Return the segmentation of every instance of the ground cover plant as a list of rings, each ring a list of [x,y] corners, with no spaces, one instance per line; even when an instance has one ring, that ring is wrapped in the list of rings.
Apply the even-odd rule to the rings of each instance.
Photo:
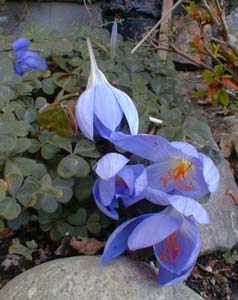
[[[213,145],[210,131],[202,114],[192,109],[178,97],[179,82],[172,63],[159,61],[158,56],[141,47],[136,54],[131,56],[132,42],[123,42],[119,35],[116,48],[110,47],[110,34],[101,28],[92,32],[87,28],[72,28],[64,36],[53,30],[40,25],[26,28],[21,37],[1,35],[0,42],[1,49],[0,58],[2,71],[0,77],[0,176],[0,200],[1,234],[7,236],[9,232],[37,227],[40,233],[46,232],[48,239],[72,244],[74,240],[67,238],[76,237],[88,242],[93,238],[102,241],[108,240],[102,259],[105,263],[128,249],[132,251],[153,246],[156,257],[161,266],[159,276],[160,284],[167,285],[186,278],[193,268],[200,249],[199,235],[195,221],[204,224],[209,223],[209,217],[199,202],[206,200],[209,193],[218,189],[219,175],[213,162],[204,152],[219,160]],[[18,240],[9,247],[9,254],[23,254],[29,261],[39,245],[33,240],[28,241],[23,245]],[[169,229],[163,232],[159,230],[155,240],[151,235],[156,227]],[[94,246],[93,250],[83,249],[82,253],[95,253],[102,245]],[[163,120],[163,127],[158,126],[158,118]],[[185,141],[191,141],[199,151]]]

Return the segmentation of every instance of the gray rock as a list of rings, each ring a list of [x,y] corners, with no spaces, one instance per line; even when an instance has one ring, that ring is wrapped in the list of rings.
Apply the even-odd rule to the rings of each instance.
[[[10,33],[16,32],[14,33],[20,34],[25,27],[25,25],[35,24],[39,23],[44,24],[58,30],[58,31],[63,32],[68,28],[72,26],[78,26],[87,25],[94,26],[102,22],[100,3],[97,3],[89,7],[90,15],[84,5],[82,5],[75,3],[44,2],[28,2],[12,1],[7,4],[7,10],[0,14],[0,16],[8,17],[8,21],[4,28]]]
[[[208,202],[204,205],[209,213],[211,221],[211,225],[204,225],[200,227],[202,246],[202,252],[210,252],[219,249],[224,249],[233,247],[238,241],[238,206],[234,204],[234,203],[230,195],[226,195],[226,191],[231,188],[237,196],[238,194],[238,189],[231,171],[228,166],[226,161],[223,158],[222,161],[218,166],[219,171],[221,177],[219,190],[215,193],[212,193],[210,198]]]
[[[229,38],[230,38],[230,42],[236,47],[238,46],[238,7],[235,9],[234,9],[228,17],[227,20],[227,24],[230,31]]]
[[[132,260],[128,258],[122,257],[113,261],[106,266],[101,266],[99,256],[82,256],[56,260],[40,265],[21,274],[16,277],[5,286],[0,292],[0,300],[91,300],[191,300],[202,300],[202,298],[189,288],[182,284],[171,287],[160,287],[156,281],[156,277],[154,269],[147,264]]]

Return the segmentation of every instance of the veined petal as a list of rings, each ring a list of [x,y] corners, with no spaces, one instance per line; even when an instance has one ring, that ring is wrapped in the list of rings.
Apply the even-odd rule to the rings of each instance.
[[[138,224],[150,215],[142,215],[140,216],[132,219],[126,222],[125,222],[118,227],[116,229],[110,236],[108,239],[103,253],[102,260],[101,259],[102,264],[106,264],[106,263],[122,254],[124,251],[128,249],[128,237],[129,237],[131,233]]]
[[[144,193],[145,198],[149,201],[155,204],[159,205],[166,206],[170,205],[170,203],[169,199],[170,195],[158,189],[154,189],[149,187],[147,187]]]
[[[191,220],[187,218],[183,218],[182,226],[175,232],[159,243],[154,246],[154,250],[156,258],[162,267],[174,273],[179,274],[189,268],[196,262],[197,258],[200,248],[200,238],[198,229],[195,223]]]
[[[83,134],[84,136],[93,141],[93,132],[94,112],[94,93],[93,89],[89,89],[85,91],[84,91],[78,100],[75,109],[75,113],[78,126]]]
[[[109,140],[110,138],[110,134],[111,136],[112,131],[102,124],[102,123],[94,114],[94,128],[98,135],[104,138]],[[118,128],[117,129],[118,131]]]
[[[171,142],[171,145],[175,147],[176,149],[180,149],[182,152],[183,153],[189,156],[195,157],[198,158],[198,152],[194,146],[188,143],[179,141],[174,141],[176,142]]]
[[[205,208],[198,202],[189,197],[174,195],[176,196],[170,196],[169,199],[170,204],[177,210],[182,214],[187,217],[188,217],[192,216],[198,223],[203,224],[209,224],[210,222],[209,216]]]
[[[119,218],[118,211],[117,213],[116,208],[118,208],[118,203],[116,198],[114,197],[111,202],[110,205],[111,206],[105,206],[102,202],[102,200],[99,193],[99,180],[97,180],[94,185],[93,189],[93,193],[96,204],[101,211],[107,216],[110,218],[115,219],[113,220],[118,220]]]
[[[99,194],[103,205],[108,206],[110,205],[115,195],[115,178],[114,176],[107,180],[108,181],[101,179],[99,181]]]
[[[16,51],[28,48],[29,47],[31,43],[29,39],[24,37],[20,37],[22,38],[19,38],[15,41],[13,42],[12,47],[14,51]]]
[[[131,234],[128,240],[128,246],[130,250],[135,250],[145,248],[156,244],[165,239],[169,236],[181,226],[182,222],[182,217],[178,213],[175,218],[175,216],[168,215],[167,209],[159,213],[154,214],[147,218],[143,221],[138,224]]]
[[[219,172],[217,168],[211,159],[202,153],[199,153],[199,158],[202,160],[203,164],[203,175],[205,180],[208,185],[208,190],[211,192],[215,192],[217,191],[219,186],[220,178]]]
[[[116,132],[111,134],[110,138],[111,142],[117,146],[121,147],[123,149],[135,154],[144,158],[155,162],[159,161],[163,161],[168,159],[172,156],[176,155],[181,154],[181,151],[176,149],[170,145],[168,141],[164,138],[160,136],[154,135],[145,134],[131,135],[127,135],[120,132]]]
[[[135,196],[139,196],[142,192],[144,192],[148,184],[148,179],[146,170],[144,166],[142,165],[136,165],[132,166],[136,176],[137,176],[135,183],[134,190],[134,192]]]
[[[190,266],[187,270],[185,270],[179,274],[173,273],[166,269],[161,266],[159,270],[158,277],[158,283],[163,286],[169,286],[173,284],[175,284],[184,280],[189,276],[193,269],[195,265],[195,262],[194,264]]]
[[[95,85],[95,99],[94,112],[97,117],[101,122],[102,124],[113,132],[115,131],[118,126],[121,122],[123,116],[123,112],[121,108],[118,103],[117,99],[115,97],[112,86],[108,83],[104,81],[100,81],[100,77],[97,77]]]
[[[142,200],[143,199],[145,199],[145,193],[143,192],[138,195],[131,196],[127,197],[123,197],[122,200],[123,203],[126,208]]]
[[[127,164],[129,160],[124,156],[120,154],[116,153],[109,153],[105,155],[96,163],[95,167],[95,171],[99,177],[105,180],[107,180],[114,176]]]
[[[112,90],[116,99],[124,114],[129,126],[131,135],[132,134],[136,134],[138,133],[139,125],[139,119],[137,110],[132,100],[127,94],[120,90],[113,87],[112,86]]]

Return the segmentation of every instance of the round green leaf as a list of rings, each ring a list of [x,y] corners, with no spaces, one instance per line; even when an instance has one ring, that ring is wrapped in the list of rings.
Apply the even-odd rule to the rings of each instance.
[[[86,221],[87,217],[87,213],[86,209],[82,208],[78,209],[76,213],[69,216],[68,218],[68,222],[72,224],[73,225],[84,225]]]
[[[8,220],[10,220],[14,219],[19,215],[21,211],[21,207],[20,206],[14,198],[10,197],[6,197],[3,201],[0,202],[0,216]]]
[[[85,160],[78,156],[74,154],[70,154],[61,160],[58,166],[57,171],[59,176],[65,179],[67,179],[73,177],[85,177],[89,174],[90,170],[90,166],[89,165]]]

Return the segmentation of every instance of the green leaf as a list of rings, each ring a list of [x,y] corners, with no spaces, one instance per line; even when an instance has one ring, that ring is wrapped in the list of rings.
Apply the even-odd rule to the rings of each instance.
[[[34,250],[38,247],[38,245],[35,241],[34,239],[30,241],[26,241],[26,244],[29,249]]]
[[[82,208],[81,208],[79,209],[78,209],[76,213],[69,216],[68,218],[68,222],[73,225],[84,225],[86,221],[87,217],[87,213],[86,209]]]
[[[87,223],[96,223],[100,221],[100,216],[96,213],[94,213],[90,215],[87,221]]]
[[[52,78],[48,78],[44,79],[41,83],[42,85],[42,89],[45,94],[49,95],[53,95],[55,91],[56,87],[56,86]]]
[[[61,178],[67,179],[73,177],[85,177],[89,174],[90,170],[90,166],[89,165],[85,160],[78,156],[74,154],[70,154],[61,160],[57,168],[58,176],[63,177]]]
[[[88,177],[77,180],[76,184],[74,186],[74,192],[75,198],[79,201],[83,201],[87,199],[91,196],[94,183],[94,179],[90,176],[88,176]]]
[[[16,146],[17,141],[17,137],[13,134],[9,134],[7,135],[0,135],[0,153],[9,152],[13,150]],[[1,123],[1,120],[0,122]],[[1,127],[1,124],[0,125]]]
[[[6,198],[6,193],[8,186],[7,182],[5,180],[1,179],[0,180],[0,201],[4,200],[5,196]]]
[[[19,215],[21,211],[21,207],[20,206],[14,198],[10,197],[6,197],[3,201],[0,202],[0,216],[8,220],[10,220],[14,219]]]
[[[64,137],[57,135],[55,135],[51,138],[50,138],[48,142],[53,144],[69,152],[70,153],[72,153],[72,149],[71,140],[70,142],[69,138]]]
[[[57,201],[61,202],[62,203],[66,203],[70,201],[72,199],[73,193],[72,189],[70,187],[62,186],[58,186],[57,188],[62,192],[62,196],[61,197],[57,197]]]
[[[230,101],[229,96],[225,90],[221,90],[219,94],[219,99],[222,105],[227,106],[229,105]]]
[[[23,245],[19,243],[15,243],[11,245],[8,250],[9,254],[16,254],[24,256],[27,260],[32,260],[32,250]]]
[[[52,213],[56,211],[58,207],[58,203],[55,197],[48,194],[45,194],[41,196],[40,199],[41,208],[48,213]]]
[[[21,186],[23,182],[24,177],[20,169],[17,165],[14,160],[7,160],[4,171],[4,177],[7,182],[8,186],[8,189],[11,195],[15,195]]]
[[[46,144],[42,147],[41,152],[42,156],[46,159],[50,159],[55,156],[55,154],[59,152],[60,150],[61,149],[57,146],[50,144]]]
[[[49,107],[45,109],[45,110],[38,114],[37,119],[39,125],[51,131],[55,131],[60,135],[65,137],[69,137],[73,136],[73,131],[70,122],[69,118],[65,110],[61,107]]]
[[[221,64],[217,65],[214,67],[214,74],[217,76],[215,77],[219,77],[223,72],[223,65]]]
[[[101,230],[101,225],[98,223],[87,223],[86,227],[89,232],[93,234],[96,234],[100,232]]]
[[[77,154],[84,156],[93,158],[97,158],[100,157],[100,153],[98,152],[94,143],[85,139],[82,139],[78,141],[74,150],[74,153]]]

